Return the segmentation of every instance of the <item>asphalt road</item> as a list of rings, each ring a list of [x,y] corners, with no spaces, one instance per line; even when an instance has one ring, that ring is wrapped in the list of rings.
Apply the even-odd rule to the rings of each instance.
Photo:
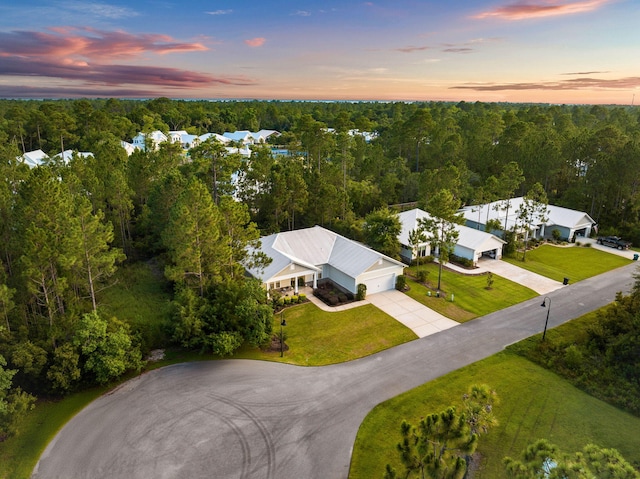
[[[32,477],[39,479],[159,478],[328,479],[347,478],[352,448],[358,428],[367,413],[378,403],[440,376],[498,352],[507,345],[542,331],[546,314],[539,297],[526,302],[441,332],[356,361],[327,367],[309,368],[247,360],[218,361],[180,364],[153,371],[131,380],[90,404],[66,425],[44,451]],[[637,263],[566,287],[547,295],[551,302],[549,328],[612,302],[617,291],[630,291]]]

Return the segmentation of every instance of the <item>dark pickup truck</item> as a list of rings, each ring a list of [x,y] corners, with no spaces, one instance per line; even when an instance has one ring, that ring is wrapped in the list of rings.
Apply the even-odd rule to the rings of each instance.
[[[624,240],[616,236],[607,236],[603,237],[597,237],[597,243],[603,245],[615,248],[621,250],[626,249],[624,250],[630,249],[631,243]]]

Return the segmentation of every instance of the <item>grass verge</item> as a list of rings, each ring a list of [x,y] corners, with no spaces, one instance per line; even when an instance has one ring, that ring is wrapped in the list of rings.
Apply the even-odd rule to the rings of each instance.
[[[617,255],[592,248],[570,247],[560,247],[546,244],[527,252],[525,262],[521,261],[521,252],[517,253],[517,257],[503,257],[504,260],[514,265],[557,281],[562,281],[567,278],[574,283],[628,264],[632,261]]]
[[[67,421],[88,404],[105,392],[107,388],[96,388],[74,394],[60,401],[39,401],[34,411],[27,415],[19,433],[0,444],[0,477],[7,479],[25,479],[29,478],[38,459],[48,444]]]
[[[499,424],[480,438],[478,450],[480,457],[475,479],[493,479],[506,477],[501,461],[506,456],[519,457],[523,449],[531,442],[539,438],[546,438],[566,452],[576,452],[590,442],[601,446],[618,449],[629,462],[640,461],[640,440],[636,432],[640,429],[640,419],[605,403],[575,388],[558,376],[511,352],[503,352],[435,380],[379,405],[366,417],[359,430],[353,450],[349,479],[381,477],[388,462],[399,471],[403,470],[395,447],[400,439],[400,425],[403,419],[415,424],[425,415],[440,411],[453,404],[460,404],[462,396],[473,383],[486,383],[498,393],[500,404],[494,409]]]
[[[636,433],[640,428],[640,418],[632,415],[595,398],[571,385],[568,381],[526,358],[536,359],[541,349],[541,335],[536,335],[508,347],[505,351],[444,376],[378,405],[365,419],[359,430],[353,452],[350,479],[355,479],[381,476],[387,463],[392,464],[398,471],[402,470],[395,447],[400,438],[399,428],[403,419],[415,424],[427,414],[438,412],[451,405],[461,405],[461,397],[472,384],[485,383],[498,392],[500,403],[494,410],[500,424],[480,439],[478,450],[480,457],[475,479],[490,479],[506,477],[501,462],[504,456],[519,457],[525,446],[538,438],[546,438],[566,452],[576,452],[589,443],[616,449],[632,464],[640,465],[640,439]],[[567,344],[583,340],[598,314],[597,310],[547,331],[547,343],[553,342]]]
[[[240,358],[279,361],[298,365],[319,366],[344,362],[366,356],[418,338],[411,330],[374,306],[369,304],[343,311],[326,313],[311,302],[288,308],[283,312],[287,325],[283,328],[287,338],[285,342],[289,348],[281,359],[279,351],[267,352],[251,348],[243,348],[235,354],[233,358]],[[279,333],[281,316],[277,315],[274,320],[274,333]]]

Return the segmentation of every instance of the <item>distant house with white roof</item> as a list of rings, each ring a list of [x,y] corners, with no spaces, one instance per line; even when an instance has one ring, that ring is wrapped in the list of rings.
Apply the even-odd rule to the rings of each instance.
[[[589,237],[593,227],[596,223],[587,213],[553,205],[548,205],[547,221],[535,220],[530,226],[533,238],[552,238],[554,229],[559,231],[561,239],[572,241],[578,236]],[[510,198],[508,210],[506,206],[506,200],[496,201],[488,204],[471,206],[467,206],[461,209],[467,225],[472,228],[484,230],[488,220],[498,220],[504,230],[511,230],[518,224],[517,213],[523,202],[523,197]]]
[[[121,142],[121,145],[126,149],[129,156],[135,149],[145,150],[148,142],[152,142],[153,146],[157,150],[160,144],[166,141],[180,144],[185,151],[195,147],[212,137],[224,145],[229,145],[229,143],[234,143],[238,146],[227,146],[228,153],[237,153],[247,158],[251,156],[250,146],[256,144],[261,144],[266,142],[269,137],[274,136],[280,136],[280,133],[275,130],[261,130],[255,133],[245,130],[230,132],[226,132],[222,135],[215,133],[206,133],[202,135],[193,135],[184,130],[169,131],[168,136],[158,130],[146,134],[141,132],[132,139],[132,143]]]
[[[277,137],[281,136],[280,132],[273,130],[262,129],[255,133],[251,133],[254,138],[255,143],[265,143],[272,137]]]
[[[17,158],[17,160],[22,162],[33,168],[40,165],[44,164],[49,160],[49,156],[40,149],[28,152],[27,152]]]
[[[131,156],[136,149],[133,144],[125,141],[120,141],[120,145],[126,152],[127,156]]]
[[[89,152],[81,152],[73,150],[66,150],[63,152],[58,154],[53,157],[55,159],[61,159],[64,164],[68,164],[75,155],[82,158],[93,157],[93,153]]]
[[[453,251],[454,255],[471,260],[475,266],[482,255],[497,259],[502,258],[502,249],[505,241],[492,234],[462,225],[455,224],[455,228],[458,233],[458,239]],[[420,227],[420,220],[431,219],[431,214],[417,208],[399,213],[398,217],[402,226],[401,232],[398,238],[401,245],[401,256],[405,261],[410,262],[416,258],[431,255],[431,243],[428,236],[425,242],[416,245],[410,245],[409,234]]]
[[[254,277],[260,279],[267,290],[291,288],[297,293],[299,281],[311,285],[315,288],[319,279],[327,278],[353,294],[357,294],[358,284],[366,284],[368,294],[394,289],[397,277],[403,274],[404,264],[345,237],[319,226],[315,227],[292,231],[277,233],[261,238],[260,251],[272,259],[271,263],[262,269],[254,268],[246,270]]]
[[[132,140],[132,144],[136,149],[145,150],[147,146],[147,141],[152,147],[152,149],[157,150],[160,143],[168,141],[168,137],[162,132],[158,130],[156,130],[149,133],[145,133],[139,132]]]
[[[256,143],[256,139],[250,131],[244,130],[232,132],[224,132],[222,136],[229,139],[231,141],[245,145],[250,145]]]
[[[226,144],[232,141],[228,138],[222,135],[215,133],[206,133],[204,134],[199,136],[199,139],[201,143],[205,141],[211,137],[213,137],[219,142],[223,144]]]

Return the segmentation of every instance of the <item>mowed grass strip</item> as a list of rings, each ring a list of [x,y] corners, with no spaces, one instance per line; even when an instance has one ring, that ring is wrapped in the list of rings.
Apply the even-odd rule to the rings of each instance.
[[[537,296],[536,292],[519,284],[494,274],[492,288],[487,290],[487,275],[467,275],[444,269],[442,274],[441,287],[443,294],[440,298],[436,298],[432,290],[437,286],[438,272],[438,264],[432,263],[418,267],[429,271],[428,282],[432,289],[426,287],[410,278],[406,280],[411,289],[406,293],[414,299],[445,316],[459,322],[464,322],[522,302]],[[417,267],[412,267],[408,270],[413,274]],[[450,301],[453,293],[454,299]],[[427,295],[431,290],[431,296]]]
[[[582,247],[560,247],[546,244],[527,252],[524,263],[521,259],[522,253],[518,252],[515,258],[503,257],[504,260],[512,264],[557,281],[562,281],[566,277],[572,282],[580,281],[628,264],[632,261],[616,254],[609,253],[592,248]]]
[[[287,325],[283,329],[287,338],[285,342],[289,348],[280,359],[280,351],[266,352],[251,348],[243,348],[232,357],[238,358],[280,361],[298,365],[317,366],[340,363],[369,355],[418,338],[411,330],[374,306],[369,304],[343,311],[325,312],[310,302],[285,309],[284,316]],[[280,313],[274,316],[273,333],[280,333]]]
[[[487,384],[498,393],[500,402],[494,409],[499,424],[480,438],[478,449],[480,456],[480,468],[475,475],[475,479],[493,479],[506,477],[501,460],[506,456],[520,457],[522,450],[531,442],[539,438],[546,438],[566,452],[577,452],[589,443],[619,450],[629,462],[640,461],[640,419],[605,403],[575,388],[558,376],[513,353],[503,352],[430,382],[379,405],[366,417],[359,430],[354,447],[349,479],[366,479],[383,476],[387,462],[399,472],[403,471],[395,445],[400,441],[400,425],[404,419],[415,425],[426,415],[439,412],[451,405],[460,406],[463,395],[472,384]]]
[[[27,415],[25,420],[21,425],[19,434],[9,438],[0,444],[0,477],[4,479],[29,479],[38,459],[48,444],[67,421],[92,401],[108,390],[104,388],[95,388],[71,395],[63,400],[54,402],[48,401],[39,401],[35,409]]]

